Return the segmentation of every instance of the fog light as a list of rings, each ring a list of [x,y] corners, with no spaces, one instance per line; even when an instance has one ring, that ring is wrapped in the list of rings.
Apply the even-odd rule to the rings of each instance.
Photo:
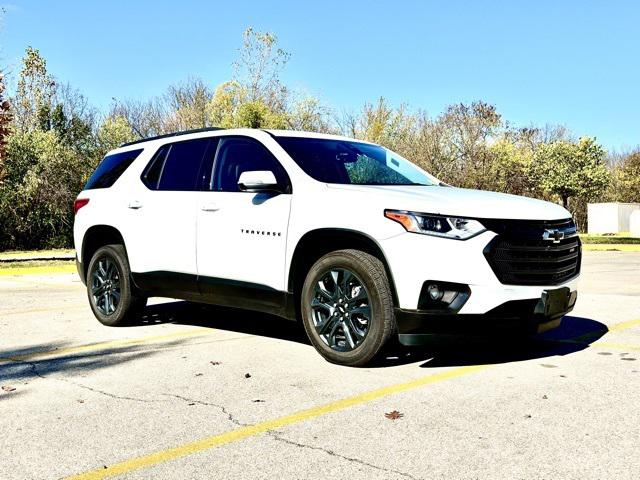
[[[467,301],[471,293],[469,285],[433,280],[426,280],[422,286],[418,302],[418,310],[422,310],[434,313],[440,312],[445,313],[457,313]]]
[[[437,301],[441,299],[444,293],[436,284],[430,284],[427,289],[429,296],[432,300]]]

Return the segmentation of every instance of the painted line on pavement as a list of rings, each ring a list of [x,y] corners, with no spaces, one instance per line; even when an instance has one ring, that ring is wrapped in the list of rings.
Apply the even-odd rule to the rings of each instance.
[[[640,326],[640,319],[634,319],[636,320],[631,320],[615,324],[609,327],[608,328],[609,332],[611,332],[623,330],[636,326]]]
[[[394,394],[458,377],[488,368],[492,365],[475,365],[456,368],[403,383],[392,385],[301,411],[271,420],[240,428],[175,447],[127,460],[108,466],[67,478],[67,480],[92,480],[101,479],[123,474],[193,454],[289,425],[301,422],[331,413],[336,412]]]
[[[640,252],[640,244],[583,244],[582,247],[583,251],[588,251],[592,252],[601,251],[608,251],[631,252]]]
[[[627,350],[636,351],[640,351],[640,345],[636,344],[615,343],[607,342],[598,342],[591,346],[594,346],[599,348],[614,349],[623,351]]]
[[[66,480],[95,480],[113,477],[173,460],[270,431],[275,429],[294,424],[339,411],[391,395],[484,370],[496,366],[490,364],[459,367],[399,384],[392,385],[301,411],[285,416],[232,430],[174,447],[126,460],[104,467],[67,477]],[[640,318],[610,326],[609,331],[618,331],[630,328],[640,324]]]
[[[39,275],[70,273],[76,273],[77,271],[75,264],[68,264],[70,265],[47,266],[22,267],[10,268],[0,268],[0,276],[16,276]]]
[[[0,311],[0,316],[5,316],[20,315],[38,313],[61,313],[67,310],[83,310],[85,309],[89,311],[90,307],[87,305],[60,305],[59,307],[49,308],[38,308],[18,310],[18,309],[11,310],[5,311]]]

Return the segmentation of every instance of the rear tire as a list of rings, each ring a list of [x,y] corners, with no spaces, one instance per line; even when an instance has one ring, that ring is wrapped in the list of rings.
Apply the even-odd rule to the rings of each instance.
[[[125,249],[123,245],[114,244],[105,246],[97,250],[90,261],[87,273],[87,292],[90,305],[95,317],[103,324],[109,326],[118,326],[133,322],[139,319],[148,299],[136,291],[131,279],[131,274]]]
[[[380,260],[362,251],[350,249],[331,252],[318,260],[309,270],[301,292],[301,309],[304,327],[311,342],[318,352],[328,361],[345,366],[364,366],[377,356],[396,330],[396,326],[392,292],[384,266]]]

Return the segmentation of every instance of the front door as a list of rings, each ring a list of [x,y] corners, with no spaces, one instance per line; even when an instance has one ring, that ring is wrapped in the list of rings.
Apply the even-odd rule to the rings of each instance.
[[[241,296],[243,292],[253,296],[253,300],[270,302],[277,293],[286,290],[285,271],[285,256],[291,197],[290,193],[255,193],[239,191],[237,181],[243,171],[268,170],[273,172],[279,184],[292,188],[285,170],[267,148],[258,141],[250,137],[231,136],[221,137],[217,149],[209,190],[200,192],[197,226],[197,265],[201,292],[216,296],[216,303],[235,304],[237,299],[218,297]]]

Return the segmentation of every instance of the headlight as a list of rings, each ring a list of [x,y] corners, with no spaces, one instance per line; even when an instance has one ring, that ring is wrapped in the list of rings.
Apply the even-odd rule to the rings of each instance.
[[[441,237],[461,240],[465,240],[486,231],[486,228],[477,220],[458,217],[442,216],[422,213],[392,210],[384,210],[385,217],[400,223],[407,231],[417,233]]]

